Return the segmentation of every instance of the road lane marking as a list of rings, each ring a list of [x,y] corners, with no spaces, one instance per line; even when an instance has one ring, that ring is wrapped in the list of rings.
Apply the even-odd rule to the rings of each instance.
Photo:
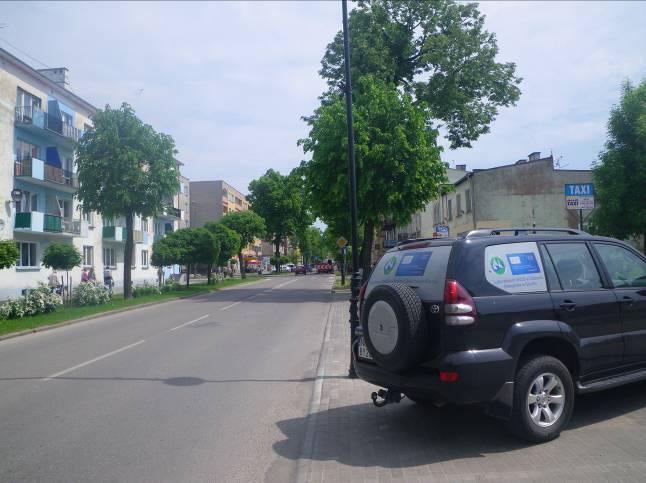
[[[131,348],[141,344],[145,342],[145,340],[140,340],[140,341],[130,344],[121,348],[95,358],[54,374],[49,376],[42,379],[42,381],[48,381],[54,379],[70,372],[88,365],[106,358]]]
[[[296,279],[291,280],[286,282],[284,282],[271,288],[270,290],[274,290],[275,289],[280,288],[296,281]]]
[[[219,309],[221,311],[228,310],[228,309],[233,307],[243,302],[241,301],[243,300],[239,301],[238,301],[227,306],[223,307]]]
[[[210,315],[209,313],[198,318],[182,324],[173,328],[169,329],[169,331],[174,331],[186,326],[204,319]]]

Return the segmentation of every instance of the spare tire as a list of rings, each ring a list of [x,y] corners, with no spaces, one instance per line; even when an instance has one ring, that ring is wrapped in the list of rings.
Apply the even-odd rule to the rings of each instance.
[[[394,283],[376,286],[369,294],[362,309],[362,320],[363,336],[369,351],[375,362],[385,369],[395,372],[403,371],[421,360],[428,345],[429,331],[428,325],[421,301],[415,290],[404,284]]]

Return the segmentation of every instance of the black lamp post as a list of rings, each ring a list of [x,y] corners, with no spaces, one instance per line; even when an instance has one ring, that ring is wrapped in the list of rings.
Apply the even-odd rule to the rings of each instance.
[[[350,68],[349,33],[347,7],[347,0],[342,0],[344,47],[345,93],[347,119],[348,141],[349,179],[350,180],[349,193],[351,216],[352,270],[350,308],[350,321],[351,336],[350,340],[351,348],[356,339],[356,331],[359,327],[358,299],[361,281],[358,262],[358,240],[356,186],[356,173],[353,126],[352,101],[352,86]],[[348,376],[356,379],[356,373],[353,364],[351,355]]]

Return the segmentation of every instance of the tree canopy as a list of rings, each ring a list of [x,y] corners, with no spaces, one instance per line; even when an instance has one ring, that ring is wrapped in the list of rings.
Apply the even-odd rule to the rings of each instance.
[[[11,240],[0,240],[0,269],[9,268],[16,264],[17,259],[20,255],[20,252],[15,241]]]
[[[156,132],[151,126],[142,122],[128,104],[123,103],[119,109],[113,109],[108,106],[93,115],[93,129],[86,132],[78,143],[76,160],[79,182],[77,196],[85,211],[97,211],[105,218],[125,217],[127,236],[124,252],[124,297],[128,299],[131,295],[131,275],[134,215],[138,215],[144,218],[155,216],[163,210],[168,198],[179,190],[177,162],[174,158],[175,148],[173,139],[168,135]]]
[[[298,189],[298,181],[288,175],[284,175],[270,168],[265,174],[250,183],[248,199],[254,208],[265,220],[267,236],[272,239],[275,247],[275,256],[280,257],[280,244],[285,238],[293,235],[295,231],[303,222],[302,198]]]
[[[500,107],[514,105],[520,96],[519,86],[521,79],[515,76],[516,65],[511,62],[501,63],[496,60],[499,52],[495,35],[485,30],[484,19],[476,3],[458,3],[452,0],[361,0],[349,16],[351,62],[353,89],[364,75],[369,74],[382,81],[398,86],[414,96],[416,103],[425,105],[434,119],[444,123],[451,148],[468,147],[483,134],[489,132],[489,126],[496,116]],[[320,74],[328,83],[330,95],[338,91],[343,82],[343,36],[340,30],[326,49]]]
[[[643,250],[646,251],[646,184],[646,79],[637,88],[629,82],[624,83],[619,104],[612,108],[607,127],[607,139],[604,150],[600,153],[598,161],[593,168],[593,176],[595,187],[597,208],[593,213],[591,222],[594,231],[622,239],[641,235],[645,237]]]
[[[242,279],[246,277],[245,268],[245,263],[242,254],[242,250],[257,239],[263,237],[266,233],[266,226],[263,218],[252,210],[242,211],[229,213],[223,216],[219,222],[237,233],[240,237],[240,244],[238,250],[238,256]]]
[[[211,222],[206,223],[203,227],[212,233],[220,247],[219,255],[216,261],[216,265],[220,267],[227,265],[230,259],[237,254],[240,247],[240,235],[236,232],[220,222]]]
[[[42,258],[42,262],[44,266],[58,270],[63,270],[67,271],[81,265],[82,261],[82,257],[78,249],[71,243],[53,242],[44,249]]]
[[[440,147],[436,145],[437,131],[429,128],[430,122],[429,111],[415,106],[411,95],[400,92],[394,84],[389,84],[366,74],[358,82],[354,98],[357,182],[358,219],[364,230],[362,253],[370,253],[374,229],[386,217],[398,223],[408,223],[411,216],[439,194],[440,186],[446,182],[445,169],[440,159]],[[330,97],[330,102],[319,109],[317,118],[313,123],[308,138],[300,141],[306,153],[311,153],[312,160],[302,163],[301,169],[304,173],[314,213],[327,223],[338,228],[349,225],[349,203],[346,117],[344,101],[340,94]],[[370,264],[369,256],[362,257],[364,269]]]

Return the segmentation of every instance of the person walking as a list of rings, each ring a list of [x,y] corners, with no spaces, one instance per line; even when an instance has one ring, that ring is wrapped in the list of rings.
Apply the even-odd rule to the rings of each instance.
[[[96,276],[95,271],[93,266],[89,269],[88,276],[88,280],[91,282],[96,283]]]
[[[87,268],[83,268],[82,274],[81,277],[81,282],[88,282],[89,278],[89,277],[88,273]]]
[[[59,283],[57,273],[58,272],[54,269],[48,278],[48,285],[52,292],[56,290],[58,287]]]

